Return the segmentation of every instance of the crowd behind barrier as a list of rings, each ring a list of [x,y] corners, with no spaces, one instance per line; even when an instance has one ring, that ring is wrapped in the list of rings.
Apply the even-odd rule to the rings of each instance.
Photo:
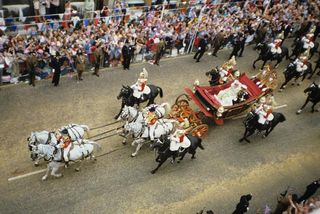
[[[163,38],[165,42],[165,49],[161,55],[175,56],[193,51],[197,46],[204,35],[209,35],[213,45],[218,34],[222,33],[226,41],[222,47],[226,46],[230,41],[229,37],[238,32],[243,32],[247,38],[247,43],[251,43],[256,34],[256,30],[262,25],[268,25],[268,38],[272,39],[288,25],[292,25],[293,31],[298,31],[304,20],[316,22],[319,15],[319,1],[312,1],[305,3],[294,2],[292,3],[274,2],[270,5],[262,1],[256,4],[249,1],[245,2],[234,2],[222,4],[199,4],[187,7],[183,6],[171,9],[161,5],[143,7],[143,11],[129,13],[125,10],[117,9],[111,10],[107,8],[95,12],[92,17],[86,17],[86,14],[82,15],[70,7],[66,8],[66,12],[61,16],[44,20],[35,23],[23,24],[23,32],[19,31],[14,34],[9,34],[8,30],[13,26],[8,25],[6,31],[0,31],[0,68],[3,82],[16,83],[22,81],[27,81],[30,76],[30,66],[26,65],[27,58],[34,53],[38,61],[35,66],[36,78],[41,79],[50,78],[53,74],[49,62],[53,55],[59,53],[62,62],[61,75],[67,74],[71,77],[76,68],[76,59],[79,54],[86,54],[86,68],[88,69],[98,63],[103,67],[115,67],[122,63],[122,47],[126,41],[131,45],[131,61],[135,62],[148,61],[153,59],[157,46],[159,38]],[[16,26],[15,31],[21,26]]]

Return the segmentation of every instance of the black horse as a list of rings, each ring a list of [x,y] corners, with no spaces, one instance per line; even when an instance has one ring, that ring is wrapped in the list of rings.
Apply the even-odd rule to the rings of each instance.
[[[241,142],[244,140],[249,143],[251,142],[246,138],[248,137],[255,133],[256,129],[257,130],[260,132],[265,131],[265,134],[262,136],[266,137],[270,134],[277,125],[278,123],[283,122],[287,119],[285,117],[282,113],[274,112],[272,113],[274,116],[273,120],[271,121],[267,124],[263,125],[258,122],[259,116],[259,115],[252,111],[251,112],[250,111],[243,122],[245,126],[245,131],[243,137],[238,141]]]
[[[294,58],[298,57],[300,55],[306,51],[308,49],[303,48],[303,43],[300,38],[299,40],[295,41],[294,42],[292,45],[293,48],[292,53],[290,56],[290,60],[293,56],[295,56]],[[310,53],[309,58],[310,60],[317,51],[319,46],[319,43],[318,42],[314,42],[314,47],[310,49]]]
[[[117,119],[121,113],[122,110],[125,105],[130,106],[134,106],[136,103],[139,107],[140,103],[142,103],[148,101],[147,107],[148,106],[155,103],[154,101],[156,97],[157,97],[159,93],[161,98],[163,97],[163,93],[162,88],[159,87],[154,85],[148,85],[148,86],[150,89],[150,93],[146,95],[143,95],[141,99],[139,99],[133,96],[134,90],[129,86],[122,86],[122,87],[118,96],[117,97],[118,100],[122,98],[122,102],[120,111],[119,112],[115,117],[115,119]]]
[[[308,93],[308,96],[305,102],[301,108],[296,112],[296,114],[300,114],[305,106],[306,106],[308,102],[312,102],[313,103],[311,112],[313,113],[315,111],[314,108],[316,104],[320,102],[320,89],[319,85],[317,85],[314,81],[309,87],[304,90],[304,93]]]
[[[215,68],[205,73],[206,76],[210,77],[209,83],[211,87],[212,86],[219,85],[220,75],[218,71],[218,68]]]
[[[282,50],[281,54],[274,54],[272,53],[270,48],[267,43],[260,43],[254,48],[259,51],[259,55],[257,59],[253,62],[253,66],[254,70],[256,68],[255,63],[261,60],[263,61],[263,63],[261,69],[262,69],[268,60],[272,61],[276,60],[275,69],[281,63],[284,57],[286,57],[287,61],[289,58],[289,52],[287,47],[283,46],[281,46],[281,50]]]
[[[171,142],[168,136],[162,136],[159,141],[154,144],[152,147],[158,151],[158,155],[156,159],[156,162],[158,162],[158,166],[150,172],[153,174],[157,171],[166,160],[171,157],[173,158],[173,161],[175,161],[175,157],[181,157],[178,161],[178,163],[183,160],[184,156],[188,153],[192,154],[192,155],[191,159],[195,159],[196,150],[198,147],[203,150],[204,150],[204,148],[201,143],[202,139],[201,138],[190,135],[186,135],[186,137],[190,140],[191,144],[190,147],[187,148],[181,151],[171,151],[170,148],[170,142]]]
[[[312,65],[309,61],[307,65],[308,68],[303,72],[298,72],[294,63],[290,63],[287,67],[284,72],[285,80],[283,84],[281,86],[279,91],[281,92],[282,90],[286,88],[287,83],[293,79],[294,79],[296,83],[297,81],[301,76],[302,78],[301,82],[305,79],[308,74],[310,74],[311,75],[307,78],[310,79],[314,73],[312,69]],[[299,82],[298,85],[300,84]],[[293,82],[292,84],[294,84]]]

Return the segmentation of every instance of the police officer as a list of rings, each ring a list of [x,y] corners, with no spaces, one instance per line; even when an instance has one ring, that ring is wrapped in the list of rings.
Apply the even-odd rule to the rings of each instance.
[[[80,81],[84,80],[82,78],[82,73],[84,72],[85,68],[85,57],[83,55],[82,51],[80,50],[79,49],[78,54],[76,58],[76,67],[78,75],[78,80]]]
[[[53,70],[54,73],[53,76],[52,82],[56,88],[59,84],[61,72],[61,65],[62,65],[59,52],[56,52],[52,54],[51,60],[49,64],[50,66]]]
[[[237,204],[236,209],[232,214],[242,214],[246,213],[249,209],[249,202],[252,198],[252,195],[250,194],[246,195],[241,196],[240,200],[241,201]]]
[[[206,50],[206,48],[208,44],[208,35],[205,35],[203,39],[201,39],[199,45],[198,50],[195,55],[194,58],[195,60],[196,58],[196,62],[200,62],[201,57],[202,57]]]
[[[38,64],[38,61],[36,57],[36,53],[33,51],[32,51],[29,56],[28,56],[26,60],[26,64],[29,74],[29,85],[35,86],[35,78],[36,72],[35,70]]]
[[[131,59],[131,46],[129,45],[129,41],[127,40],[126,39],[125,44],[122,49],[122,54],[123,60],[122,65],[123,63],[123,69],[126,70],[126,69],[129,70]]]
[[[160,41],[157,45],[156,53],[155,56],[155,60],[154,64],[159,66],[159,62],[161,57],[162,56],[165,49],[165,43],[162,37],[161,36]]]
[[[231,57],[233,56],[237,57],[238,55],[239,50],[240,52],[241,46],[240,35],[236,34],[234,34],[233,39],[231,43],[233,45],[233,49],[231,55],[230,53],[229,59],[233,58]]]

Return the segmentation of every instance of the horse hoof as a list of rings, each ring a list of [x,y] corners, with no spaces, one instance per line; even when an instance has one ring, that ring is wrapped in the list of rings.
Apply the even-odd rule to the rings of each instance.
[[[132,155],[131,153],[131,157],[135,157],[137,155],[133,153]]]
[[[295,113],[298,115],[303,111],[301,110],[299,110]]]
[[[190,158],[192,159],[196,159],[196,157],[194,156],[192,157]]]
[[[80,168],[75,168],[75,171],[78,172],[80,171]]]
[[[262,135],[262,138],[266,138],[266,135]]]
[[[239,139],[239,142],[242,142],[243,140],[244,139]]]
[[[42,178],[42,182],[43,181],[47,180],[47,176],[43,176]]]
[[[177,163],[180,163],[180,160],[178,160]]]
[[[314,110],[317,112],[319,112],[319,109]]]
[[[297,86],[300,86],[301,84],[302,83],[297,83]]]
[[[34,163],[34,166],[37,167],[39,166],[39,163]]]
[[[151,174],[155,174],[155,172],[157,171],[153,170],[152,169]]]
[[[128,143],[125,141],[123,141],[122,144],[125,145]]]

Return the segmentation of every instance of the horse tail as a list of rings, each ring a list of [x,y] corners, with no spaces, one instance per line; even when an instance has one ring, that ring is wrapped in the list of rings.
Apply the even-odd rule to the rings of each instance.
[[[163,92],[161,87],[157,87],[158,90],[160,94],[161,99],[163,96]]]
[[[202,144],[202,140],[203,139],[199,138],[199,143],[198,147],[202,150],[204,150],[205,149]]]
[[[281,113],[279,113],[279,122],[283,122],[286,121],[286,120],[285,116]]]

